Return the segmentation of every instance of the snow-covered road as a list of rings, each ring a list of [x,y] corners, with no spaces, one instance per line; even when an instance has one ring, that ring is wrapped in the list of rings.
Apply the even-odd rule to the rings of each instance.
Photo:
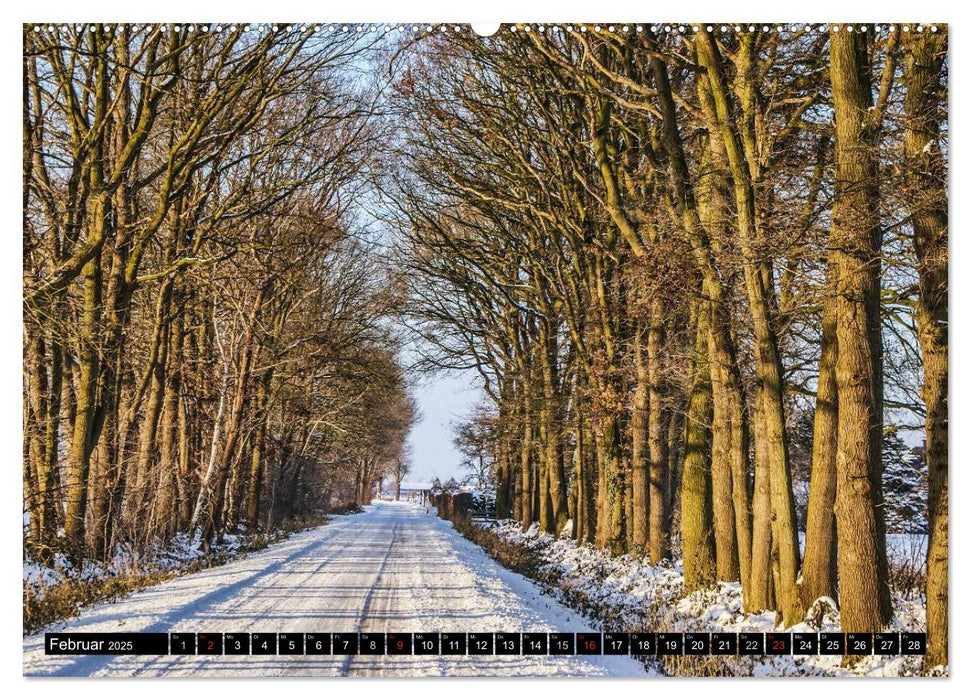
[[[454,531],[449,524],[410,504],[377,502],[363,513],[335,518],[329,525],[292,536],[289,540],[222,566],[184,576],[135,593],[120,602],[89,607],[79,617],[46,631],[95,632],[405,632],[590,631],[589,623],[549,597],[524,578],[503,568]],[[605,656],[44,656],[42,632],[24,639],[24,674],[31,675],[187,676],[370,675],[424,676],[457,675],[498,676],[537,675],[643,675],[643,666],[629,657]]]

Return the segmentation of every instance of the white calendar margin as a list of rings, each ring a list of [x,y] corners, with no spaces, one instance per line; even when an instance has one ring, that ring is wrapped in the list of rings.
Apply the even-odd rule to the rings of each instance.
[[[951,230],[959,232],[950,238],[951,284],[951,362],[951,448],[951,504],[961,504],[968,495],[967,460],[971,447],[962,426],[970,423],[971,369],[959,361],[971,354],[971,276],[952,271],[971,265],[971,239],[968,197],[952,196],[971,187],[971,156],[962,155],[962,124],[971,127],[971,91],[967,9],[956,9],[957,2],[882,0],[816,0],[806,3],[754,0],[731,3],[715,0],[656,3],[650,0],[598,2],[571,0],[475,0],[463,2],[444,0],[360,0],[350,3],[231,0],[168,0],[158,3],[136,3],[114,0],[82,3],[63,0],[46,0],[42,3],[13,2],[5,8],[2,41],[5,58],[0,64],[5,100],[2,147],[3,178],[0,182],[5,227],[0,240],[0,325],[4,332],[0,352],[0,445],[4,446],[5,482],[0,489],[0,512],[10,520],[0,531],[3,562],[21,558],[21,480],[14,466],[21,461],[22,428],[21,319],[22,280],[20,230],[21,155],[18,134],[21,130],[21,66],[21,25],[26,22],[204,22],[485,23],[505,20],[549,24],[572,22],[664,23],[726,21],[788,23],[869,22],[948,23],[950,27]],[[495,700],[496,694],[541,698],[553,690],[563,700],[601,694],[607,689],[591,679],[552,679],[553,689],[536,679],[454,680],[410,679],[400,682],[358,679],[311,689],[318,679],[275,680],[227,679],[151,679],[96,681],[88,679],[24,680],[21,668],[22,640],[19,634],[22,592],[19,568],[8,564],[3,582],[5,604],[0,610],[4,633],[0,650],[0,668],[14,695],[63,700],[109,699],[170,700],[175,695],[197,694],[200,699],[230,691],[240,700],[278,692],[293,693],[295,697],[353,691],[356,697],[453,698],[459,692],[464,700]],[[968,580],[968,561],[951,558],[950,680],[904,679],[875,683],[864,679],[676,679],[655,679],[609,679],[609,692],[640,699],[657,693],[727,693],[726,697],[812,699],[873,693],[885,698],[912,698],[930,691],[938,698],[956,694],[965,677],[965,648],[955,630],[969,629],[968,603],[957,584]],[[952,508],[950,536],[957,543],[969,542],[968,521],[959,508]]]

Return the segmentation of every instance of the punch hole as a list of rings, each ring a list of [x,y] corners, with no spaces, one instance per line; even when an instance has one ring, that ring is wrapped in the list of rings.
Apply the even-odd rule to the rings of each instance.
[[[472,30],[478,35],[484,37],[492,36],[494,34],[501,28],[501,23],[472,23],[471,26]]]

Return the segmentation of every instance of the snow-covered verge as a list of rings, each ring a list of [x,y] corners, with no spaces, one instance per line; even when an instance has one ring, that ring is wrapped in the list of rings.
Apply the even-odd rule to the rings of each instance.
[[[180,533],[167,543],[153,545],[140,552],[134,547],[119,545],[109,561],[89,560],[74,562],[64,554],[55,554],[49,562],[38,561],[25,550],[23,565],[24,636],[53,622],[75,616],[85,607],[94,603],[115,600],[134,591],[179,575],[222,564],[285,539],[291,534],[308,526],[323,524],[323,518],[296,526],[290,526],[269,532],[250,532],[241,524],[235,533],[226,533],[211,541],[207,550],[201,537]]]
[[[743,612],[740,584],[721,582],[712,588],[684,595],[680,561],[669,567],[651,567],[644,557],[629,555],[614,557],[600,549],[538,532],[536,525],[523,533],[520,523],[477,521],[476,528],[487,537],[472,536],[488,549],[496,539],[520,552],[503,556],[530,560],[526,573],[571,607],[600,622],[605,631],[769,632],[777,629],[773,612],[753,614]],[[645,663],[660,672],[676,675],[828,676],[901,676],[924,675],[921,656],[872,656],[851,668],[841,667],[841,656],[793,656],[683,657],[660,657],[647,659]],[[889,630],[924,631],[925,627],[925,608],[919,592],[894,593],[895,616]],[[840,631],[839,612],[830,610],[824,615],[819,631],[806,621],[788,630],[793,632]],[[894,541],[890,551],[911,560],[918,544]],[[936,668],[931,675],[946,675],[946,668]]]

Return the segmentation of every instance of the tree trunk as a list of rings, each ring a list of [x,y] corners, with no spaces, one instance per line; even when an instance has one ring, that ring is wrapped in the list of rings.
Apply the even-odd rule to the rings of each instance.
[[[772,510],[769,472],[765,463],[765,451],[762,445],[764,438],[762,434],[763,424],[761,413],[761,387],[757,385],[754,403],[755,414],[752,421],[753,439],[755,447],[755,491],[753,501],[753,536],[751,569],[749,581],[748,612],[758,612],[771,609],[775,607],[774,584],[772,569],[773,564],[772,525]]]
[[[263,287],[255,297],[245,321],[245,329],[240,344],[239,368],[228,419],[225,429],[225,441],[220,449],[220,434],[229,385],[228,378],[230,358],[223,353],[224,374],[211,446],[209,462],[203,478],[190,525],[192,531],[202,528],[205,541],[213,535],[218,524],[217,517],[222,509],[226,478],[236,452],[236,445],[241,431],[244,407],[248,393],[251,366],[257,349],[254,345],[254,333],[256,328],[258,311],[269,288]]]
[[[101,302],[101,280],[100,257],[96,255],[84,265],[82,275],[84,294],[82,321],[79,331],[79,348],[78,352],[79,378],[75,402],[75,416],[66,472],[66,497],[65,536],[76,550],[84,544],[85,522],[90,459],[93,448],[93,426],[97,383],[100,361],[96,338],[97,330],[97,320]]]
[[[169,345],[167,316],[170,297],[167,284],[160,295],[159,303],[163,310],[159,317],[155,344],[158,350],[153,350],[153,357],[148,370],[149,384],[143,406],[137,451],[135,455],[135,468],[133,477],[128,483],[130,493],[126,499],[131,506],[126,520],[131,521],[135,520],[146,523],[152,522],[147,512],[152,508],[152,494],[148,485],[151,481],[151,470],[156,444],[166,385],[166,376],[167,354]]]
[[[668,422],[667,441],[668,466],[667,470],[668,478],[666,490],[668,495],[665,505],[666,518],[670,523],[672,514],[676,511],[676,498],[680,491],[684,436],[684,418],[685,410],[674,406],[670,412],[670,418]]]
[[[918,335],[924,357],[925,449],[928,472],[928,542],[926,590],[928,649],[924,661],[927,668],[948,664],[948,248],[947,172],[939,138],[941,119],[945,117],[940,111],[946,104],[943,64],[947,53],[946,28],[938,32],[910,32],[906,37],[907,62],[905,73],[905,157],[910,189],[914,248],[917,255],[919,276],[917,310]]]
[[[540,336],[541,344],[540,349],[542,366],[545,416],[542,431],[545,434],[543,448],[548,483],[547,492],[551,510],[550,515],[552,530],[556,536],[562,531],[568,518],[567,507],[567,485],[564,473],[564,464],[562,444],[560,433],[560,414],[561,398],[558,388],[559,380],[557,364],[557,344],[555,329],[546,328],[544,323]]]
[[[664,341],[664,308],[659,298],[652,301],[647,351],[649,391],[649,416],[648,420],[650,472],[649,476],[650,550],[650,560],[654,565],[671,558],[670,537],[670,480],[667,438],[669,411],[665,404],[667,393],[663,376],[662,349]]]
[[[883,413],[882,400],[882,353],[880,309],[880,261],[881,247],[878,208],[876,147],[868,110],[872,107],[866,35],[834,31],[830,37],[831,79],[835,123],[836,179],[832,218],[831,244],[838,272],[836,325],[838,352],[836,367],[839,418],[835,512],[836,516],[842,628],[864,632],[881,631],[890,619],[885,540],[879,517]]]
[[[511,418],[509,407],[510,400],[508,386],[512,384],[510,380],[504,380],[500,394],[502,398],[498,410],[499,416],[498,420],[499,430],[496,463],[496,519],[509,519],[512,514],[511,504],[513,495],[512,484],[513,475],[512,471],[511,458],[512,449],[510,435],[510,428],[514,423]]]
[[[838,351],[836,344],[836,299],[827,289],[822,312],[822,331],[813,434],[812,458],[803,568],[801,579],[802,605],[807,610],[819,597],[826,596],[837,599],[836,545],[834,507],[836,491],[836,462],[837,444],[835,438],[839,428],[835,364]],[[829,271],[830,280],[835,282],[835,271],[831,265]]]
[[[648,442],[648,420],[650,380],[644,328],[639,322],[635,337],[636,386],[633,398],[631,414],[631,451],[632,456],[631,473],[631,544],[635,551],[639,552],[643,551],[648,541],[649,502],[648,497],[648,469],[649,463]]]
[[[522,484],[521,501],[521,520],[524,532],[530,527],[534,519],[533,496],[533,471],[532,467],[533,435],[532,410],[531,392],[528,381],[524,381],[521,388],[523,394],[522,435],[521,452],[520,456]]]
[[[33,490],[32,497],[27,502],[30,514],[30,524],[32,536],[38,542],[49,543],[57,532],[56,485],[58,429],[62,383],[62,358],[59,347],[55,344],[50,344],[51,360],[49,374],[45,355],[48,345],[45,341],[41,329],[31,327],[27,333],[34,336],[28,344],[28,355],[25,382],[29,389],[29,396],[25,412],[29,452],[24,464],[34,472],[27,485]]]
[[[177,314],[172,323],[167,359],[169,368],[164,393],[160,431],[159,482],[159,497],[155,505],[154,522],[163,539],[167,539],[173,535],[178,524],[178,428],[182,387],[182,374],[181,376],[184,314]]]
[[[250,528],[259,528],[259,514],[265,455],[265,440],[268,420],[267,407],[270,383],[272,379],[272,369],[266,369],[261,373],[256,387],[257,391],[255,400],[256,426],[253,436],[245,507],[246,511],[246,520]],[[400,480],[397,484],[396,501],[400,494]]]
[[[601,449],[602,471],[602,480],[599,486],[601,493],[601,508],[598,517],[598,532],[597,545],[618,555],[625,550],[626,538],[624,525],[625,505],[625,487],[623,461],[621,451],[618,418],[614,415],[607,413],[600,418],[599,425],[600,432],[599,443]]]
[[[579,398],[575,417],[577,441],[576,449],[577,473],[575,488],[579,490],[577,495],[578,525],[576,534],[578,542],[595,543],[597,528],[597,508],[598,476],[594,440],[590,426],[590,422],[586,415],[586,404],[583,399]]]
[[[715,545],[713,538],[710,461],[711,390],[707,358],[708,326],[706,305],[698,305],[696,355],[694,359],[694,375],[686,420],[685,457],[681,486],[681,527],[685,592],[689,593],[713,584],[716,576]]]
[[[719,581],[747,580],[751,555],[751,534],[747,480],[747,446],[744,440],[743,405],[734,348],[731,339],[732,320],[727,304],[711,302],[712,328],[708,342],[713,401],[712,449],[712,473],[716,547]],[[727,175],[729,168],[725,147],[715,128],[710,126],[708,142],[702,151],[698,198],[699,212],[704,226],[717,246],[726,247],[731,237],[731,211],[728,194],[730,183]],[[701,109],[709,125],[717,124],[717,116],[709,79],[701,72],[696,84]],[[733,487],[733,480],[739,483]]]

